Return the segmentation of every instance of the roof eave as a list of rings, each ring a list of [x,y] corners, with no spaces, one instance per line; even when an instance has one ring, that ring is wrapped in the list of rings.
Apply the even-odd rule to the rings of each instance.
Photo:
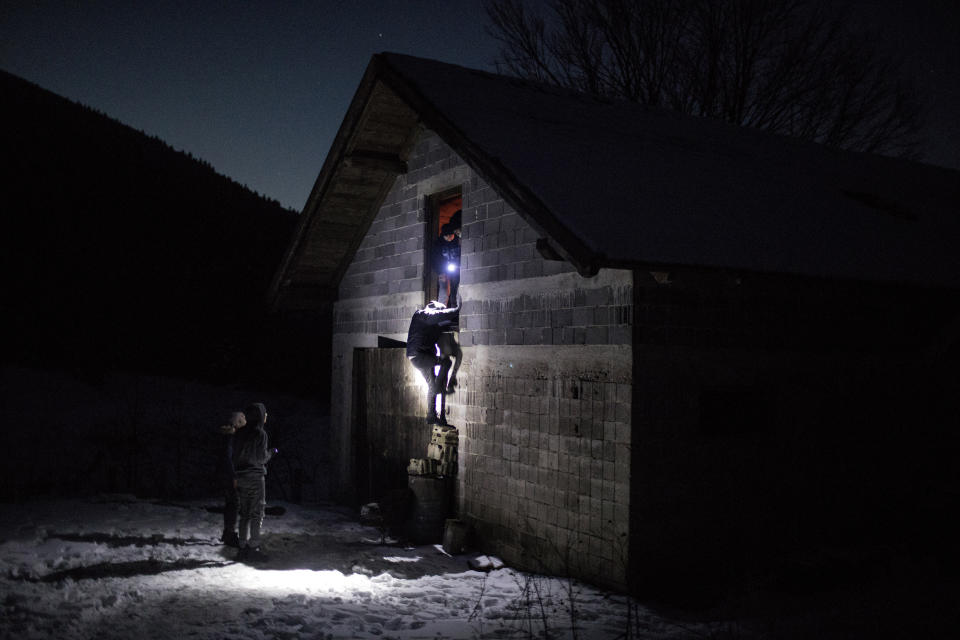
[[[434,131],[489,184],[494,187],[509,205],[529,224],[552,240],[552,247],[582,275],[586,277],[595,276],[604,261],[604,256],[595,252],[576,235],[558,221],[556,217],[544,203],[506,167],[496,158],[490,156],[468,138],[461,129],[432,104],[403,74],[393,67],[382,53],[376,57],[382,74],[379,79],[419,114],[424,126]]]
[[[283,307],[283,292],[289,287],[312,288],[318,291],[332,292],[331,300],[335,299],[337,288],[371,221],[364,219],[358,229],[363,231],[357,234],[327,282],[323,283],[292,283],[293,272],[310,239],[309,231],[340,167],[352,167],[379,171],[382,175],[381,182],[385,184],[407,170],[404,158],[388,154],[359,150],[351,152],[378,82],[383,75],[383,56],[375,55],[371,60],[348,108],[301,214],[292,239],[279,268],[275,274],[268,292],[268,304],[273,311]],[[387,190],[381,187],[377,201],[382,202]]]

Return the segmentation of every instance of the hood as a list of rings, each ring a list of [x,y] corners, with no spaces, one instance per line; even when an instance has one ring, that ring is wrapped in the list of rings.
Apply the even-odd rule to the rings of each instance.
[[[247,427],[259,428],[263,428],[267,414],[267,412],[264,404],[260,403],[254,403],[243,409],[247,420]]]

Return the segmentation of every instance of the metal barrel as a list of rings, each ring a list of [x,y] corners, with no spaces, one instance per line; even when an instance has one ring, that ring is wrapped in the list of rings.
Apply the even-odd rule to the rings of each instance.
[[[411,542],[415,544],[430,544],[442,542],[445,522],[449,509],[449,483],[445,478],[423,475],[408,475],[408,485],[413,494],[412,514],[407,526],[407,534]]]

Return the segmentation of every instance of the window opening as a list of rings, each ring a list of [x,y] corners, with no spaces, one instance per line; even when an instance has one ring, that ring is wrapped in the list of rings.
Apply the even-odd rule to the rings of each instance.
[[[439,301],[448,306],[456,306],[460,275],[460,227],[462,223],[462,191],[460,187],[455,187],[433,195],[428,198],[427,207],[428,214],[425,247],[426,264],[424,269],[426,299]]]

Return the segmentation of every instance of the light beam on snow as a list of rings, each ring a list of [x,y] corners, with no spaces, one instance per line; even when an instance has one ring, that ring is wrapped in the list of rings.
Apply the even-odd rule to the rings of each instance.
[[[349,593],[361,590],[366,591],[377,590],[367,575],[357,574],[346,575],[336,570],[322,570],[318,571],[302,569],[292,570],[253,570],[244,579],[249,590],[264,591],[274,594],[305,593]]]
[[[409,557],[395,556],[384,556],[383,560],[394,563],[414,563],[419,562],[423,558],[420,556]]]

